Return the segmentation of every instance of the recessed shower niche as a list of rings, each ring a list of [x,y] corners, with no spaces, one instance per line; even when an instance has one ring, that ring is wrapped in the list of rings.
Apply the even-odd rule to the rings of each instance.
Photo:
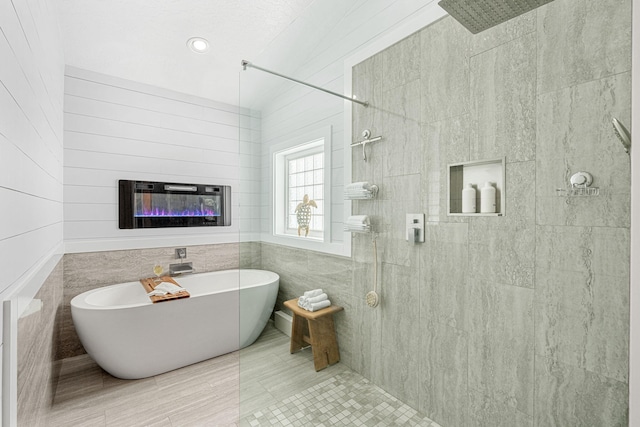
[[[450,216],[502,216],[505,212],[505,157],[497,159],[481,160],[449,164],[447,169],[448,173],[448,207],[447,214]],[[481,190],[487,183],[495,189],[495,212],[487,213],[481,212]],[[469,183],[475,191],[475,206],[478,208],[473,212],[466,212],[463,208],[463,190],[468,189]]]

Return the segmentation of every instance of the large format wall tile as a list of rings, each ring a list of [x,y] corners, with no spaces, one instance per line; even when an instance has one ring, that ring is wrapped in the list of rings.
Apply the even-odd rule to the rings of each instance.
[[[279,290],[276,305],[282,309],[284,301],[298,297],[311,288],[307,287],[308,276],[307,275],[307,262],[308,256],[307,252],[284,246],[263,243],[262,256],[263,268],[268,269],[279,274],[280,278]]]
[[[447,217],[449,195],[448,188],[448,164],[464,162],[469,160],[469,114],[466,114],[422,125],[423,156],[422,181],[422,195],[423,207],[427,215],[427,220],[432,222],[445,221],[457,222],[466,220],[459,217]]]
[[[508,162],[533,160],[535,155],[536,139],[536,43],[535,34],[532,33],[472,57],[470,63],[471,144],[471,159],[485,159],[506,156]]]
[[[353,67],[352,74],[352,93],[360,99],[366,100],[370,105],[366,108],[361,108],[361,106],[354,104],[352,107],[352,140],[357,141],[362,140],[362,130],[369,129],[373,135],[381,135],[383,131],[383,125],[382,116],[384,104],[383,103],[383,61],[381,55],[376,55]],[[362,159],[360,148],[354,148],[353,159]],[[378,144],[375,143],[368,146],[368,149],[377,150]],[[354,162],[354,166],[364,163],[363,166],[367,166],[365,162]]]
[[[536,355],[536,387],[535,426],[556,426],[560,427],[569,426],[592,427],[621,427],[628,426],[628,385],[611,379],[546,358]]]
[[[373,204],[378,206],[377,216],[372,223],[372,229],[376,233],[379,259],[387,263],[410,267],[419,265],[418,260],[420,246],[413,246],[406,239],[406,213],[421,213],[420,193],[421,177],[418,173],[410,175],[388,176],[384,178],[379,190],[379,200]],[[366,249],[366,259],[372,259],[371,249]],[[367,236],[364,240],[371,248],[371,238]],[[361,214],[365,214],[369,211],[365,209]]]
[[[421,49],[422,111],[422,122],[427,123],[465,114],[469,111],[469,46],[471,34],[451,17],[446,17],[421,31]]]
[[[495,427],[534,427],[534,417],[524,413],[513,407],[508,400],[497,400],[478,391],[474,390],[470,390],[468,399],[469,403],[469,422],[467,425],[471,427],[484,427],[488,426]]]
[[[537,26],[540,52],[538,56],[537,72],[538,78],[538,93],[544,93],[588,81],[631,70],[631,0],[556,0],[538,9]]]
[[[384,144],[371,147],[368,163],[354,156],[352,181],[372,180],[382,186],[378,200],[354,203],[354,214],[369,214],[378,233],[378,256],[384,267],[381,305],[373,310],[354,302],[353,363],[365,376],[395,394],[412,401],[416,383],[405,374],[413,369],[412,338],[406,331],[415,315],[414,299],[418,300],[419,326],[418,407],[444,426],[625,425],[628,404],[625,388],[628,374],[629,160],[612,131],[611,116],[630,123],[630,0],[557,0],[474,36],[448,16],[355,67],[363,81],[353,83],[377,100],[373,109],[354,109],[354,138],[364,125],[377,127],[383,118]],[[448,164],[501,157],[506,157],[505,215],[500,217],[448,216]],[[371,240],[365,236],[353,237],[353,288],[364,292],[371,280]],[[598,198],[564,198],[556,196],[556,188],[564,186],[572,173],[581,170],[591,171],[602,192]],[[404,240],[404,214],[424,211],[428,222],[425,243],[413,249]],[[404,63],[401,58],[415,48],[417,35],[420,39],[419,78],[415,76],[417,62]],[[416,273],[417,295],[410,285],[402,297],[394,287]],[[421,159],[406,157],[414,151]],[[421,131],[416,139],[416,119]]]
[[[244,269],[244,268],[251,269],[262,269],[261,244],[258,242],[241,242],[239,249],[239,268]]]
[[[631,80],[630,72],[590,82],[538,96],[538,137],[546,142],[537,146],[537,179],[536,183],[538,224],[563,225],[628,227],[630,222],[630,162],[615,134],[611,122],[611,117],[616,117],[629,124]],[[588,171],[594,178],[593,186],[601,189],[598,197],[557,197],[556,188],[568,188],[571,175],[579,171]]]
[[[379,383],[383,389],[414,408],[418,407],[419,397],[419,392],[418,383],[419,379],[417,375],[419,362],[417,358],[413,357],[413,353],[408,352],[404,349],[392,349],[384,346],[380,349],[381,359],[379,377],[380,375]]]
[[[614,157],[622,163],[624,151],[616,137],[611,124],[611,117],[617,117],[628,124],[630,120],[631,86],[631,72],[624,72],[613,76],[595,80],[539,95],[538,100],[538,128],[539,138],[545,142],[537,145],[537,157],[546,161],[555,158],[595,157],[602,161],[604,157]]]
[[[331,295],[342,296],[340,299],[345,301],[353,295],[352,278],[352,263],[350,259],[344,257],[325,254],[317,252],[309,252],[307,263],[307,286],[311,289],[321,288]]]
[[[386,176],[394,176],[420,173],[422,166],[421,162],[423,146],[420,136],[421,79],[417,78],[406,84],[397,87],[384,93],[385,107],[383,115],[383,135],[393,135],[373,144],[380,144],[384,149],[383,169]]]
[[[629,229],[558,227],[538,227],[536,257],[538,264],[536,275],[537,280],[535,305],[536,327],[536,354],[624,382],[628,381],[629,281]]]
[[[355,295],[352,280],[352,263],[349,258],[308,251],[307,268],[305,284],[307,290],[320,288],[326,293],[333,304],[342,306],[345,310],[334,315],[335,327],[341,355],[341,363],[351,366],[354,329],[357,317],[353,305],[359,303],[358,299],[364,300],[364,294]]]
[[[349,366],[362,366],[363,362],[357,355],[367,352],[360,352],[354,353],[353,349],[365,345],[361,340],[355,342],[353,338],[359,336],[361,322],[356,307],[357,301],[354,297],[356,287],[353,280],[353,268],[352,261],[348,258],[309,251],[303,251],[285,246],[262,243],[262,268],[278,273],[280,277],[280,285],[275,310],[290,311],[282,306],[284,301],[298,297],[308,290],[320,288],[326,293],[333,304],[342,306],[344,310],[334,316],[336,333],[341,355],[341,362]]]
[[[463,329],[466,322],[467,309],[466,305],[468,296],[467,285],[469,269],[468,265],[467,224],[449,224],[443,223],[438,225],[428,224],[426,228],[426,246],[423,250],[424,254],[421,258],[419,285],[419,293],[421,322],[435,322],[448,325],[453,328]]]
[[[420,330],[420,358],[419,375],[420,397],[419,410],[430,414],[430,418],[444,426],[468,426],[468,344],[468,334],[461,330],[445,325],[430,321],[422,320]]]
[[[354,315],[352,355],[352,369],[375,382],[379,377],[380,373],[378,370],[381,356],[380,352],[381,344],[381,308],[370,308],[365,302],[364,298],[358,296],[363,295],[372,290],[373,272],[371,264],[363,263],[354,261],[352,274],[355,297],[353,304]]]
[[[479,280],[528,288],[534,288],[534,281],[535,259],[531,256],[535,243],[535,230],[533,226],[527,228],[503,227],[489,227],[472,220],[469,225],[469,276]]]
[[[535,258],[530,255],[535,249],[535,195],[532,184],[535,177],[535,166],[533,161],[526,162],[506,163],[506,187],[505,215],[501,217],[488,217],[472,218],[469,222],[469,276],[484,281],[533,288],[534,284]]]
[[[501,285],[483,281],[470,277],[468,285],[469,293],[467,300],[467,308],[469,312],[465,329],[469,335],[469,388],[500,402],[508,402],[512,408],[524,414],[533,415],[534,363],[533,351],[534,347],[533,290],[515,286]]]
[[[391,264],[383,264],[380,290],[382,313],[382,328],[383,346],[392,349],[399,349],[409,353],[417,351],[419,343],[415,338],[417,328],[420,318],[420,312],[418,294],[418,285],[419,269],[412,269]]]
[[[416,53],[420,51],[420,32],[409,36],[397,43],[381,52],[383,77],[382,83],[382,87],[385,92],[395,89],[419,78],[420,76],[420,60],[421,56]],[[419,95],[419,91],[416,95]]]
[[[502,44],[507,43],[528,34],[536,31],[536,11],[531,11],[510,20],[500,25],[495,26],[479,33],[473,36],[470,43],[471,47],[471,55],[475,55],[494,48]]]

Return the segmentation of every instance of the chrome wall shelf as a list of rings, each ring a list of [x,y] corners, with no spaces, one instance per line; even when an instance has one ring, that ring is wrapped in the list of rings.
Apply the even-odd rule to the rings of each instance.
[[[373,199],[377,197],[378,191],[378,186],[374,184],[370,184],[367,182],[358,182],[346,185],[344,189],[344,200],[350,200]]]

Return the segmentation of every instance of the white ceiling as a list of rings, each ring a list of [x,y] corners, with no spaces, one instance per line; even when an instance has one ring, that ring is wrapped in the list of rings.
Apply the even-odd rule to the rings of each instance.
[[[69,65],[114,76],[145,83],[236,105],[238,101],[240,62],[243,58],[254,61],[266,52],[281,49],[290,50],[292,43],[297,43],[291,33],[301,33],[314,15],[309,8],[315,0],[60,0],[62,34],[65,52],[65,62]],[[206,54],[196,54],[187,48],[186,43],[190,37],[205,37],[212,45]],[[305,46],[313,45],[324,35],[324,31],[304,31]],[[290,40],[283,44],[283,38]]]

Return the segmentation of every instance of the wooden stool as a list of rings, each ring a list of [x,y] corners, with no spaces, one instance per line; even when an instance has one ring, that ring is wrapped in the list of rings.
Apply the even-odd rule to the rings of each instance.
[[[284,305],[293,312],[293,316],[290,347],[290,353],[293,353],[303,348],[305,343],[311,345],[315,370],[319,371],[332,364],[339,362],[340,358],[339,351],[334,329],[333,314],[343,310],[342,307],[333,305],[323,309],[314,312],[308,311],[298,306],[298,298],[284,302]]]

